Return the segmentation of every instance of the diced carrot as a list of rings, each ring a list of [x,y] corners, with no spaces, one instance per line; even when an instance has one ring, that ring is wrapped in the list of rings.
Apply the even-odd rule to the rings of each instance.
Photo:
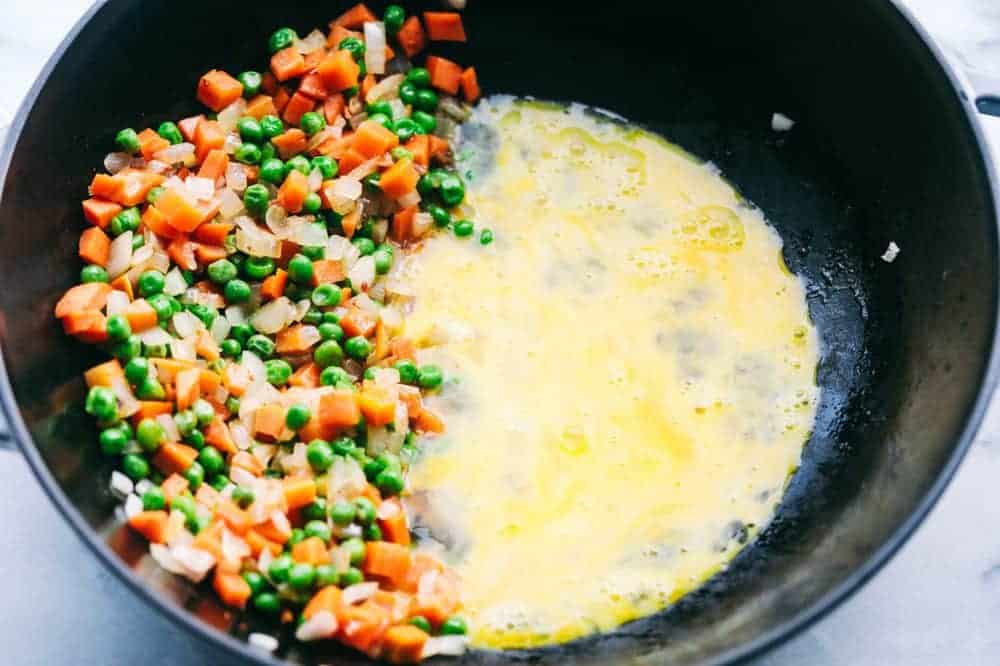
[[[113,359],[88,369],[84,374],[84,378],[88,387],[100,386],[109,387],[124,378],[124,371],[117,359]]]
[[[430,151],[430,155],[432,159],[445,158],[450,151],[450,144],[448,140],[432,135],[428,136]]]
[[[217,148],[209,151],[201,165],[198,172],[198,177],[207,178],[214,181],[225,175],[229,162],[229,158],[224,149]]]
[[[168,476],[162,483],[160,487],[165,499],[168,503],[188,489],[189,483],[187,479],[179,474],[175,473]]]
[[[193,235],[195,239],[203,243],[221,246],[225,244],[225,239],[233,229],[234,225],[230,223],[204,223],[197,228]]]
[[[289,381],[289,385],[306,388],[315,388],[320,386],[320,371],[319,366],[314,363],[310,362],[299,367],[293,374]]]
[[[304,54],[305,68],[307,72],[312,72],[327,54],[327,49],[322,47]],[[304,82],[304,80],[300,85],[300,90]]]
[[[244,538],[251,549],[251,554],[255,557],[259,557],[265,548],[269,550],[273,556],[279,555],[282,551],[282,546],[278,543],[267,539],[261,535],[256,530],[252,529],[247,532]]]
[[[413,664],[421,661],[423,650],[430,636],[418,627],[411,625],[398,625],[390,627],[384,634],[381,657],[391,663],[400,664]]]
[[[351,308],[346,314],[342,316],[339,324],[344,331],[347,337],[351,337],[360,336],[369,337],[375,329],[376,321],[374,316],[365,311],[355,308]]]
[[[405,144],[405,148],[413,155],[413,161],[418,164],[426,167],[429,163],[429,140],[427,135],[415,135]]]
[[[462,72],[462,68],[454,62],[438,56],[428,56],[426,60],[425,66],[430,74],[431,84],[433,87],[452,95],[456,95],[459,89]]]
[[[256,476],[262,475],[265,470],[265,466],[258,458],[248,451],[238,451],[232,457],[230,461],[230,466],[240,468]]]
[[[198,366],[194,361],[162,358],[154,358],[150,360],[157,369],[159,380],[164,383],[173,383],[178,373],[186,369]]]
[[[134,294],[131,282],[126,273],[124,273],[110,282],[113,289],[124,292],[128,297],[131,302],[134,298]]]
[[[378,427],[394,422],[396,402],[385,388],[372,385],[362,390],[359,395],[359,407],[368,425]]]
[[[146,161],[150,161],[156,153],[170,146],[170,142],[165,139],[151,129],[147,128],[138,134],[141,154]]]
[[[196,131],[199,124],[206,117],[202,114],[182,119],[177,124],[185,141],[193,143],[196,135]]]
[[[260,88],[263,93],[272,96],[276,93],[279,86],[276,77],[269,71],[261,72],[262,76],[261,86]]]
[[[425,408],[419,414],[416,421],[416,429],[423,432],[434,433],[438,434],[445,432],[445,425],[443,420],[436,414]]]
[[[108,294],[113,290],[108,283],[98,282],[79,284],[70,288],[57,303],[54,310],[56,318],[61,318],[76,312],[102,310],[106,303]]]
[[[92,195],[111,200],[123,206],[136,206],[144,201],[149,191],[154,187],[161,184],[165,180],[164,176],[150,172],[127,168],[112,176],[101,174],[96,175],[91,183],[90,190]]]
[[[292,128],[280,135],[271,139],[272,144],[276,147],[282,159],[288,159],[297,154],[305,151],[308,145],[308,141],[305,133],[301,130],[296,128]]]
[[[182,410],[190,408],[200,396],[200,368],[195,367],[184,370],[178,373],[175,379],[176,391],[176,400],[178,409]]]
[[[276,115],[280,115],[287,105],[291,97],[291,94],[285,86],[280,86],[273,97],[273,104],[276,110]]]
[[[135,424],[146,418],[154,418],[162,414],[172,415],[174,407],[172,403],[168,401],[139,401],[139,409],[133,414],[131,418]]]
[[[461,15],[456,12],[429,12],[423,12],[423,20],[428,37],[432,41],[467,42]]]
[[[113,218],[124,209],[121,206],[111,201],[95,197],[84,200],[82,204],[84,215],[88,221],[102,229],[107,228]]]
[[[164,217],[169,225],[178,231],[187,232],[194,230],[202,221],[202,213],[194,201],[174,189],[165,189],[157,200],[155,206]]]
[[[276,349],[278,353],[285,354],[301,354],[307,352],[316,342],[309,339],[303,334],[307,327],[300,324],[296,324],[279,332],[276,337]]]
[[[362,604],[346,607],[342,612],[342,619],[339,632],[340,641],[349,646],[364,652],[368,652],[376,647],[389,626],[390,622],[388,611],[370,599]]]
[[[314,100],[319,101],[327,99],[329,93],[319,74],[314,72],[307,75],[301,81],[298,92],[309,97]],[[311,108],[306,110],[312,110]]]
[[[285,422],[285,410],[280,406],[276,404],[270,404],[259,407],[254,414],[254,431],[256,436],[265,438],[272,441],[279,441],[286,429]]]
[[[373,74],[369,73],[362,79],[359,92],[362,100],[367,100],[368,92],[376,85],[376,80]]]
[[[61,319],[65,334],[74,336],[84,342],[93,343],[99,343],[107,341],[106,318],[100,311],[92,310],[71,313]]]
[[[167,511],[157,510],[159,511],[142,511],[132,516],[128,521],[131,528],[153,543],[163,543],[166,539],[168,530],[169,518]]]
[[[390,345],[391,354],[397,359],[404,359],[415,360],[416,356],[416,347],[411,338],[399,336],[393,339]]]
[[[211,70],[199,79],[197,99],[217,113],[240,98],[243,92],[243,86],[238,80],[221,70]]]
[[[167,251],[168,256],[182,269],[193,270],[197,270],[197,261],[194,252],[196,245],[189,241],[186,234],[181,234],[168,244]]]
[[[99,173],[95,175],[90,184],[88,190],[93,197],[115,201],[119,199],[121,187],[121,181],[108,174]]]
[[[342,173],[349,173],[366,161],[366,156],[357,151],[353,147],[349,147],[346,151],[338,160],[339,168]]]
[[[258,524],[253,529],[262,536],[270,541],[281,544],[285,544],[291,536],[291,529],[284,526],[280,527],[276,525],[272,519],[264,523]]]
[[[215,521],[199,532],[191,544],[192,547],[197,548],[211,554],[221,566],[224,555],[221,542],[223,524]]]
[[[410,545],[411,540],[405,512],[399,499],[394,497],[383,501],[378,514],[386,516],[378,520],[385,541],[397,544],[405,547]]]
[[[389,337],[388,330],[383,321],[379,319],[376,324],[375,329],[375,342],[374,349],[372,353],[375,362],[381,361],[388,355],[390,350],[389,345]]]
[[[243,609],[253,593],[249,584],[239,573],[226,573],[216,570],[213,579],[213,588],[223,603],[230,607]]]
[[[123,313],[127,319],[133,332],[141,332],[151,328],[158,324],[158,318],[156,310],[144,299],[139,298],[133,301],[126,307]]]
[[[315,566],[329,562],[330,558],[325,544],[321,538],[317,536],[313,536],[303,540],[293,546],[292,551],[292,558],[297,562],[308,563]]]
[[[368,483],[362,491],[361,495],[367,498],[378,507],[382,500],[380,492],[375,486],[370,483]]]
[[[420,176],[410,160],[405,158],[396,162],[381,174],[379,186],[383,193],[393,199],[397,199],[411,192],[415,191],[417,182]]]
[[[331,27],[336,26],[341,26],[348,29],[358,29],[362,27],[364,23],[378,21],[378,19],[364,3],[358,3],[346,11],[338,17],[331,23]]]
[[[353,149],[367,158],[377,157],[397,146],[399,141],[398,136],[390,130],[379,123],[372,120],[365,120],[357,129],[354,135]]]
[[[327,436],[323,438],[329,439],[341,429],[357,425],[360,420],[360,409],[356,393],[349,389],[337,389],[321,396],[318,412],[318,422]]]
[[[155,206],[147,206],[142,215],[142,222],[144,226],[159,236],[165,239],[173,239],[178,235],[178,231],[171,226],[167,220],[165,215]]]
[[[168,442],[161,445],[159,449],[153,457],[152,462],[161,472],[168,475],[174,473],[183,474],[197,458],[199,450],[183,444],[172,442]]]
[[[307,620],[320,611],[324,611],[328,612],[335,617],[339,617],[342,610],[341,590],[334,585],[328,585],[317,592],[309,601],[303,611],[303,615]]]
[[[214,514],[219,517],[234,534],[241,536],[245,535],[251,526],[250,519],[246,511],[240,508],[230,500],[220,500],[214,507]]]
[[[344,39],[351,38],[363,39],[363,33],[351,30],[343,26],[339,25],[331,21],[330,26],[331,29],[327,39],[327,47],[333,49],[339,48],[339,45]]]
[[[207,330],[203,329],[198,331],[195,343],[195,350],[197,355],[209,361],[214,361],[220,358],[220,349],[219,345]],[[201,381],[199,376],[199,383]]]
[[[292,78],[298,77],[306,72],[305,61],[302,55],[294,45],[277,52],[271,57],[270,68],[279,82],[283,82]]]
[[[323,106],[323,111],[325,119],[328,124],[334,123],[338,117],[340,117],[345,107],[345,102],[342,94],[338,93],[333,95],[329,95],[325,100]]]
[[[225,453],[236,453],[238,450],[225,423],[218,415],[204,430],[205,443]]]
[[[314,479],[309,477],[293,477],[282,480],[283,485],[284,495],[287,505],[290,510],[306,506],[314,501],[316,494],[316,483]]]
[[[230,363],[224,369],[222,375],[222,384],[232,395],[239,397],[243,395],[249,387],[252,381],[249,371],[243,365]]]
[[[464,70],[460,79],[460,84],[463,95],[467,102],[472,103],[478,99],[481,93],[475,68],[470,66]]]
[[[203,483],[198,488],[194,496],[195,501],[210,509],[214,509],[222,498],[221,493],[209,485]]]
[[[200,375],[199,385],[202,395],[210,395],[216,391],[221,385],[221,375],[218,373],[208,369],[203,368]]]
[[[210,152],[217,149],[223,149],[225,144],[226,134],[217,121],[204,120],[198,124],[195,134],[196,156],[199,161],[204,161]]]
[[[194,250],[196,259],[198,263],[204,266],[221,259],[225,259],[229,254],[224,247],[202,244],[195,244]]]
[[[421,576],[427,571],[434,570],[439,572],[428,590],[421,590],[421,594],[416,596],[411,611],[413,615],[423,615],[434,627],[438,626],[458,609],[460,599],[457,576],[438,562],[435,558],[424,553],[416,553],[414,559],[410,574],[401,586],[409,591],[416,591]]]
[[[360,67],[355,61],[352,53],[345,50],[337,50],[328,54],[317,66],[316,71],[322,80],[328,92],[340,92],[357,85],[360,72]]]
[[[313,262],[314,285],[327,284],[332,284],[343,280],[346,276],[342,260],[324,259]]]
[[[411,238],[414,216],[418,211],[418,207],[414,205],[400,210],[393,215],[390,236],[395,242],[402,244]]]
[[[309,96],[300,91],[293,94],[283,112],[283,119],[288,123],[292,125],[298,125],[303,115],[308,112],[312,111],[315,106],[315,100]]]
[[[386,63],[394,58],[395,58],[395,52],[388,44],[385,48],[385,57]]]
[[[287,272],[282,269],[277,269],[275,273],[265,279],[262,284],[261,289],[261,297],[266,300],[273,300],[282,296],[284,292],[287,282]]]
[[[247,106],[245,111],[246,115],[259,120],[267,115],[277,115],[277,110],[274,105],[273,98],[269,95],[263,94],[259,94],[247,102]]]
[[[427,36],[419,19],[415,16],[411,16],[405,20],[397,35],[397,39],[407,56],[411,58],[425,49],[427,44]]]
[[[290,213],[297,213],[301,211],[305,200],[310,191],[308,177],[296,169],[292,169],[285,178],[284,182],[279,189],[276,200],[284,209]]]
[[[102,266],[106,266],[110,253],[111,242],[107,235],[97,226],[87,228],[81,235],[79,241],[79,255],[85,262]]]

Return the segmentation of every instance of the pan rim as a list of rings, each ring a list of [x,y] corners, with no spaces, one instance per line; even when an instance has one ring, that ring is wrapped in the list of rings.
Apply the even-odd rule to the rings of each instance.
[[[937,503],[973,443],[1000,377],[1000,318],[1000,294],[994,279],[992,334],[983,373],[978,380],[978,388],[953,451],[930,487],[908,516],[877,550],[842,581],[797,614],[753,639],[713,657],[703,663],[713,666],[742,663],[771,649],[797,635],[837,608],[887,564],[910,538]],[[45,493],[86,546],[123,582],[146,603],[176,625],[238,657],[259,665],[274,666],[287,663],[201,621],[178,606],[162,598],[146,585],[102,542],[62,491],[44,462],[21,416],[9,378],[0,343],[0,410],[6,418],[12,439],[40,482]],[[992,202],[994,224],[993,253],[1000,259],[1000,184],[997,167],[974,105],[963,83],[939,47],[909,10],[893,0],[881,0],[895,12],[924,45],[951,86],[956,101],[963,109],[967,129],[974,138]],[[0,150],[0,184],[5,183],[14,150],[39,93],[68,49],[93,18],[110,0],[97,0],[76,22],[52,53],[19,106]]]

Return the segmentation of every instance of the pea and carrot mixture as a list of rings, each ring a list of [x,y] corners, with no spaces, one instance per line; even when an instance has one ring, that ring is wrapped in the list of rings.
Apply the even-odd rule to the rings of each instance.
[[[82,205],[88,227],[79,238],[80,284],[69,289],[54,308],[67,334],[105,349],[112,359],[86,371],[86,410],[100,426],[99,449],[118,464],[111,478],[131,527],[149,541],[152,558],[172,572],[211,586],[228,607],[293,625],[299,641],[333,639],[373,656],[400,663],[463,651],[467,626],[460,613],[458,577],[435,556],[410,550],[411,534],[399,496],[407,490],[406,472],[424,438],[441,434],[446,425],[423,401],[445,380],[440,367],[415,363],[415,343],[402,334],[403,314],[390,300],[407,288],[395,267],[434,230],[471,236],[473,221],[452,218],[466,192],[453,163],[450,139],[480,93],[475,70],[429,54],[420,68],[413,63],[434,42],[467,40],[460,14],[440,11],[411,16],[394,4],[380,18],[360,3],[331,22],[328,34],[315,30],[302,38],[287,26],[270,35],[268,72],[209,70],[196,85],[206,113],[138,131],[123,129]],[[278,647],[273,638],[257,635],[257,644]],[[487,244],[493,235],[483,229],[479,241]]]

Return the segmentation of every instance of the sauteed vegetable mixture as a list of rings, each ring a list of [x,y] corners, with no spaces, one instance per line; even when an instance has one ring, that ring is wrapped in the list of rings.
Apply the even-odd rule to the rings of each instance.
[[[398,270],[406,255],[432,232],[471,236],[475,224],[452,216],[465,195],[463,180],[452,166],[450,138],[480,93],[475,70],[431,54],[413,67],[431,42],[467,40],[460,14],[440,11],[409,17],[400,6],[389,6],[381,19],[360,3],[333,21],[327,34],[315,29],[303,38],[287,26],[271,34],[269,71],[232,74],[213,69],[198,81],[197,96],[207,113],[140,130],[123,129],[82,205],[89,226],[80,236],[81,282],[67,291],[54,309],[67,334],[105,349],[112,359],[86,371],[86,410],[100,426],[99,447],[120,464],[111,481],[132,529],[149,540],[151,556],[166,570],[212,586],[224,604],[293,625],[299,641],[330,639],[393,662],[413,662],[434,654],[460,654],[465,645],[457,576],[433,555],[411,551],[408,521],[399,499],[421,438],[444,432],[443,420],[423,402],[444,381],[440,367],[415,363],[415,343],[400,334],[403,314],[387,302],[406,285]],[[256,634],[253,642],[275,649],[276,640]],[[479,243],[492,241],[490,230],[480,230]]]

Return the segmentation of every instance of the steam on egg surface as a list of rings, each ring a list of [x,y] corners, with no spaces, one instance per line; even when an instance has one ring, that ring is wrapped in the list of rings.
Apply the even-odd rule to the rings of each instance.
[[[432,441],[411,474],[411,511],[462,576],[463,598],[476,646],[521,647],[564,641],[657,611],[719,571],[770,519],[812,427],[816,401],[817,337],[808,315],[803,285],[784,267],[777,233],[712,169],[657,136],[598,118],[586,111],[494,98],[479,105],[460,166],[471,173],[468,217],[495,233],[490,245],[444,233],[427,242],[406,268],[414,290],[405,329],[422,347],[418,360],[443,366],[449,379],[432,405],[447,421],[447,435]]]

